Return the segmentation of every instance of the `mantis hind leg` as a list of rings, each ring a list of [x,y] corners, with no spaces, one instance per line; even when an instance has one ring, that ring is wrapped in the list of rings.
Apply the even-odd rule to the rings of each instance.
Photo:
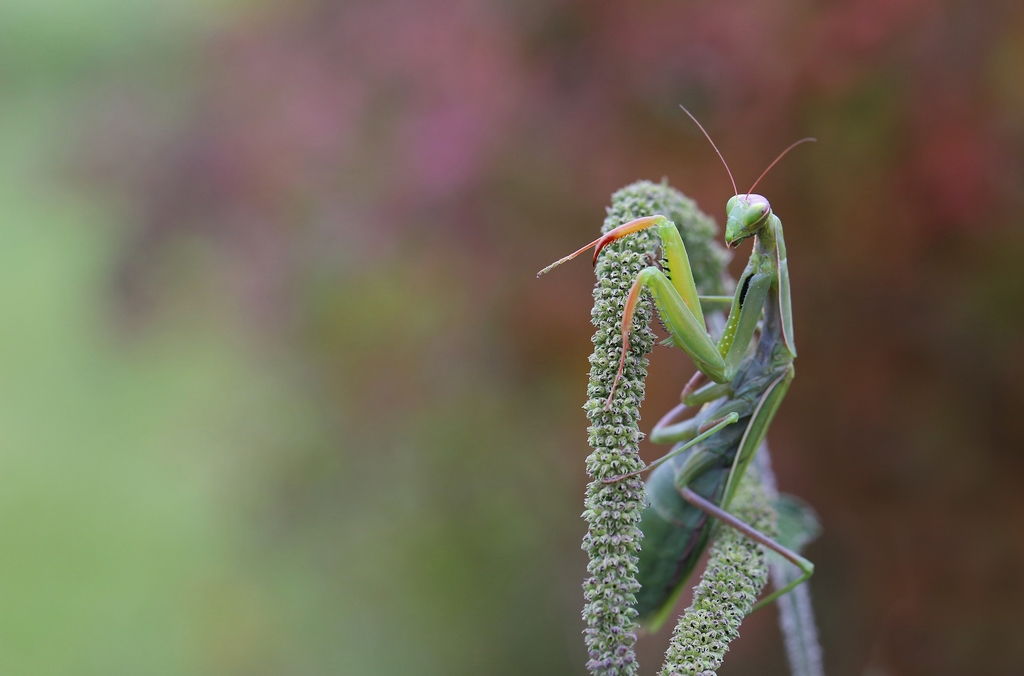
[[[680,403],[661,418],[651,431],[648,438],[653,443],[661,444],[666,443],[684,442],[693,439],[698,433],[699,421],[695,418],[690,418],[677,423],[677,419],[690,408],[686,403]]]
[[[814,571],[814,564],[798,554],[785,547],[761,532],[697,494],[688,487],[683,487],[680,492],[685,500],[705,513],[735,529],[752,540],[778,554],[798,567],[802,573],[799,577],[755,604],[751,613],[769,604],[781,596],[787,593],[810,578]]]
[[[697,434],[687,441],[676,446],[668,453],[645,467],[623,475],[602,479],[604,484],[611,484],[656,468],[688,449],[720,431],[727,426],[736,423],[739,419],[739,414],[732,412],[724,416],[704,423],[696,429]]]
[[[680,416],[692,408],[715,400],[731,392],[731,384],[716,384],[712,383],[691,395],[667,413],[656,423],[649,436],[650,441],[657,444],[672,443],[692,440],[700,431],[700,420],[696,418],[691,418],[681,421],[676,421]]]

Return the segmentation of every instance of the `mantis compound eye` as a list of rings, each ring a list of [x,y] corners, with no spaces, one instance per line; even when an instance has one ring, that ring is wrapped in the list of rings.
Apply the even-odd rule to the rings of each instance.
[[[746,211],[743,216],[744,226],[751,227],[763,222],[766,217],[770,214],[771,209],[767,201],[762,199],[757,201],[753,200]]]

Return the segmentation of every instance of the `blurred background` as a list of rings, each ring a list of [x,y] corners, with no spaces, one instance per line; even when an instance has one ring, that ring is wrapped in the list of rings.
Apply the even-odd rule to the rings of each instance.
[[[0,661],[3,674],[582,674],[583,496],[591,268],[581,260],[537,281],[534,271],[595,237],[612,191],[639,178],[667,179],[720,221],[732,188],[713,150],[677,106],[685,103],[713,134],[743,191],[782,148],[803,135],[820,139],[790,154],[759,186],[785,224],[792,272],[799,374],[770,434],[780,484],[818,508],[826,534],[808,550],[819,571],[811,582],[830,675],[1024,674],[1024,270],[1024,4],[1010,0],[665,0],[634,2],[563,0],[178,0],[6,0],[0,7]],[[786,674],[774,610],[750,618],[722,674]],[[682,352],[660,347],[653,355],[644,425],[671,408],[692,368]],[[644,674],[657,669],[668,631],[639,643]]]

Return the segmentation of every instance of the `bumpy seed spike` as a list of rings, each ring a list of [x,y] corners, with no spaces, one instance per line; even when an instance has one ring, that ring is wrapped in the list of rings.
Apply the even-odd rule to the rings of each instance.
[[[643,399],[647,360],[643,356],[653,348],[655,337],[648,325],[654,314],[651,300],[645,293],[638,302],[628,354],[610,412],[604,408],[620,362],[622,311],[634,278],[648,263],[648,257],[656,251],[658,240],[654,232],[643,230],[607,245],[597,265],[592,320],[596,328],[586,411],[591,423],[589,438],[593,451],[587,460],[587,472],[594,480],[588,485],[584,515],[589,527],[582,546],[589,554],[588,576],[583,585],[586,604],[582,613],[587,625],[584,633],[589,655],[587,667],[595,676],[633,676],[639,670],[635,655],[635,595],[639,588],[636,578],[641,534],[638,525],[645,499],[643,483],[637,476],[606,485],[603,481],[643,467],[637,448],[642,435],[639,430],[639,406]],[[665,185],[642,181],[616,192],[603,229],[605,233],[636,218],[661,214],[680,226],[698,289],[705,294],[722,293],[722,274],[728,255],[716,244],[714,222],[698,210],[692,201]]]

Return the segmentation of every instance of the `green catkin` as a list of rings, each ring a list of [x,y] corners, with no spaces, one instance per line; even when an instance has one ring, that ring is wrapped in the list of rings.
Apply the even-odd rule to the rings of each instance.
[[[730,642],[738,637],[740,622],[750,611],[768,579],[768,563],[762,547],[732,528],[719,523],[707,566],[699,584],[695,587],[693,603],[680,618],[672,637],[661,676],[713,676],[721,665]],[[739,518],[770,537],[775,537],[777,516],[756,473],[752,469],[744,479],[729,509]]]
[[[621,323],[626,297],[637,274],[648,265],[660,242],[654,232],[647,230],[623,238],[605,248],[597,265],[592,322],[595,326],[586,412],[591,424],[588,441],[594,450],[587,460],[587,472],[594,480],[588,485],[583,516],[590,525],[582,546],[589,554],[588,576],[583,585],[586,604],[583,611],[589,660],[586,667],[596,676],[627,676],[638,672],[635,654],[635,595],[639,588],[636,578],[641,535],[638,525],[645,502],[644,483],[637,477],[606,485],[601,480],[639,469],[643,464],[638,454],[640,408],[645,392],[647,358],[656,338],[649,325],[654,313],[650,293],[644,292],[635,315],[625,367],[610,410],[604,409],[621,357]],[[632,219],[661,213],[680,227],[698,289],[705,294],[723,293],[722,271],[729,255],[713,241],[717,230],[712,219],[700,212],[692,201],[665,184],[640,181],[615,192],[602,233]]]

